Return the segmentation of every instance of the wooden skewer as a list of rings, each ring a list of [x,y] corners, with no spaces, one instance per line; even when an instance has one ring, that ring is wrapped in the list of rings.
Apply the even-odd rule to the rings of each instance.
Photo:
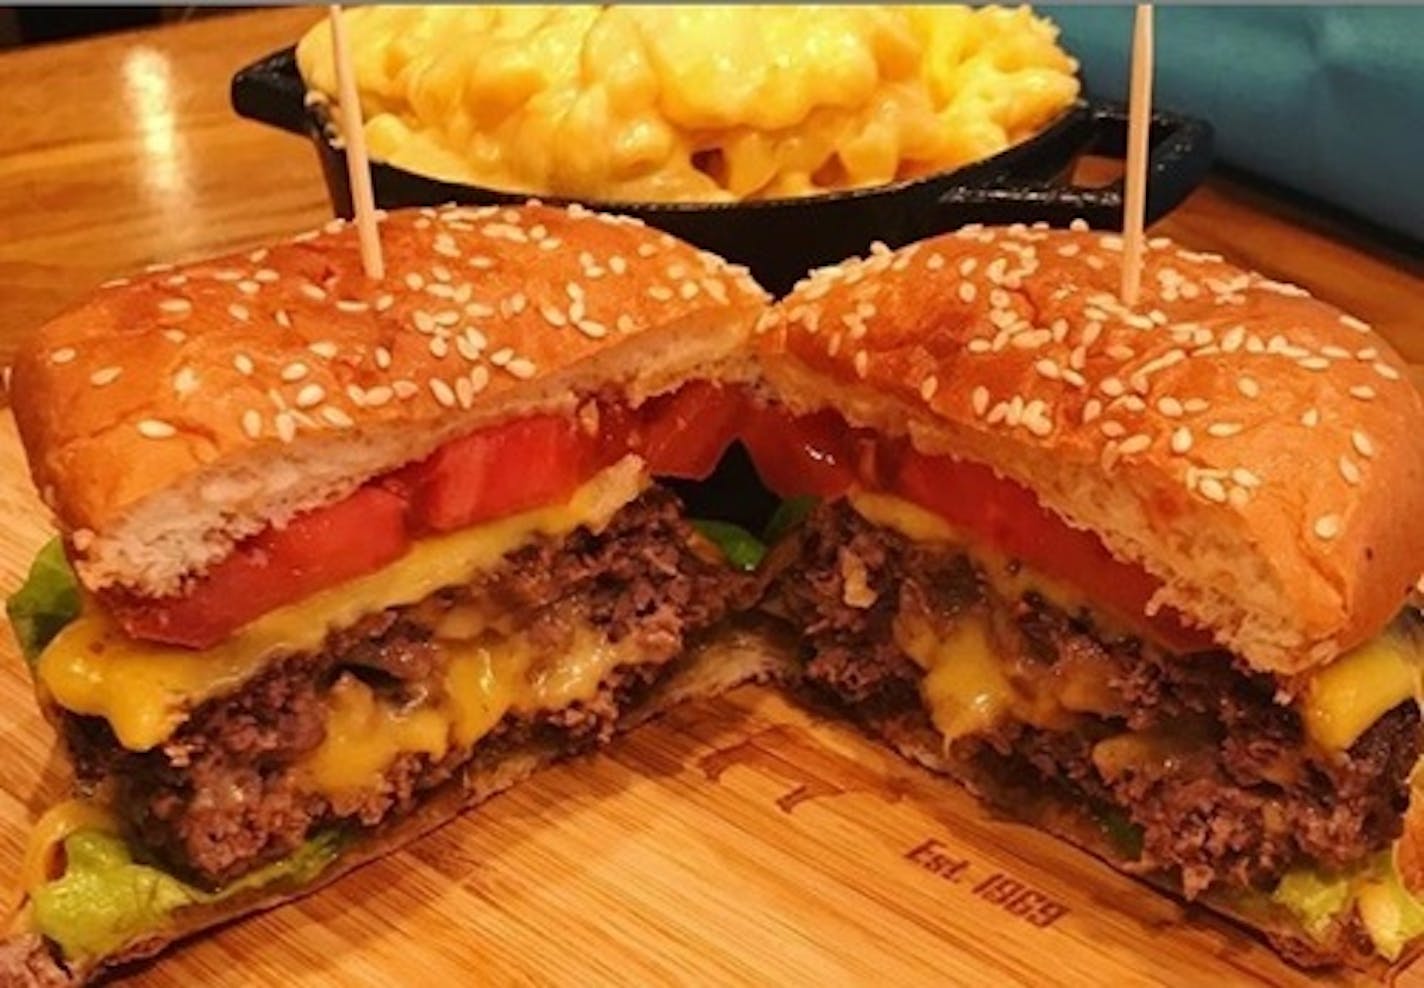
[[[363,267],[367,277],[378,280],[384,278],[384,265],[376,216],[369,160],[366,145],[354,69],[340,5],[329,5],[329,15],[348,174],[360,244]]]
[[[1148,140],[1151,116],[1153,61],[1153,9],[1151,4],[1139,4],[1136,8],[1134,34],[1131,58],[1131,75],[1124,201],[1123,258],[1120,295],[1125,306],[1135,306],[1139,298],[1144,247],[1145,202],[1148,177]]]

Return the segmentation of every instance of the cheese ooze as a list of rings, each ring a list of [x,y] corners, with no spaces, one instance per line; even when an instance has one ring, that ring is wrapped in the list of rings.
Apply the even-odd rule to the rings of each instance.
[[[566,502],[416,542],[405,556],[380,571],[331,588],[260,617],[217,646],[204,650],[190,650],[137,641],[128,637],[100,611],[93,607],[61,632],[39,658],[35,672],[39,689],[67,712],[105,718],[124,749],[146,751],[166,741],[200,702],[235,690],[280,656],[316,650],[330,633],[387,608],[415,603],[444,588],[463,585],[496,565],[507,554],[541,537],[561,537],[581,526],[601,528],[618,510],[638,496],[646,482],[641,459],[630,456],[592,478]]]
[[[1073,700],[1074,694],[1101,695],[1100,684],[1078,681],[1052,684],[1054,695],[1048,696],[1033,684],[1012,684],[1003,672],[1005,661],[993,652],[992,639],[980,618],[963,620],[942,639],[929,625],[912,626],[905,620],[898,621],[895,634],[902,650],[927,671],[920,690],[932,720],[947,740],[983,731],[1001,717],[1011,717],[1045,727],[1063,723],[1062,713],[1085,708]],[[1310,675],[1296,705],[1308,737],[1325,750],[1347,750],[1375,721],[1402,702],[1421,699],[1421,674],[1424,670],[1424,642],[1395,625]],[[895,496],[860,491],[849,494],[850,505],[869,522],[895,531],[916,542],[966,546],[967,540],[936,514]],[[1033,591],[1070,613],[1085,607],[1086,601],[1069,586],[1007,565],[1008,560],[977,546],[973,552],[998,594],[1011,601]]]

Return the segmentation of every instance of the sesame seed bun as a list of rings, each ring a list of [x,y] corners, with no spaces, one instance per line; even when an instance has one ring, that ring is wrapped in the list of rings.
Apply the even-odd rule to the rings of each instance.
[[[612,390],[634,405],[689,378],[730,373],[722,362],[738,351],[767,299],[744,271],[629,219],[531,205],[519,208],[447,208],[392,213],[379,224],[387,274],[379,283],[364,277],[355,228],[338,221],[274,247],[112,282],[29,339],[14,364],[12,403],[35,482],[67,537],[81,577],[92,590],[117,584],[143,594],[164,595],[227,554],[237,540],[300,511],[341,498],[372,476],[424,456],[450,437],[515,416],[573,406],[580,396]]]
[[[832,406],[854,423],[909,437],[919,451],[983,462],[1030,489],[1070,525],[1095,531],[1118,558],[1140,563],[1164,582],[1152,605],[1172,605],[1260,671],[1301,672],[1376,634],[1399,610],[1424,561],[1424,409],[1395,352],[1363,323],[1297,289],[1155,238],[1145,256],[1141,304],[1129,312],[1117,300],[1121,242],[1116,236],[1016,227],[970,229],[817,272],[763,318],[756,339],[771,387],[796,411]]]

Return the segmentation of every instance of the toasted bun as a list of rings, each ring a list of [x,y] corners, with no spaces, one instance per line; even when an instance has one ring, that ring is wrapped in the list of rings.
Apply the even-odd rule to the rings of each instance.
[[[1142,301],[1130,312],[1116,300],[1122,246],[1115,236],[1014,227],[974,228],[817,272],[763,319],[757,340],[770,386],[794,410],[834,407],[855,424],[909,437],[919,451],[983,462],[1029,489],[1072,526],[1094,530],[1117,557],[1140,563],[1164,582],[1152,605],[1172,605],[1262,672],[1302,672],[1377,633],[1399,609],[1424,560],[1424,409],[1395,352],[1363,323],[1297,289],[1153,238],[1144,260]]]
[[[38,986],[79,985],[102,979],[107,971],[152,957],[174,943],[203,931],[313,893],[368,862],[384,857],[525,779],[562,756],[562,752],[546,740],[535,739],[519,747],[501,751],[497,757],[471,766],[428,796],[414,812],[362,836],[314,882],[299,886],[265,887],[240,893],[220,902],[186,907],[174,914],[172,924],[162,932],[126,945],[110,956],[89,958],[84,965],[70,968],[55,959],[41,935],[22,932],[0,943],[0,983]],[[715,637],[684,654],[645,699],[619,723],[619,731],[631,729],[684,702],[715,696],[744,683],[789,675],[791,651],[761,627],[727,627]]]
[[[379,225],[388,276],[376,283],[363,275],[355,229],[339,221],[278,246],[116,282],[44,327],[24,347],[14,367],[12,402],[35,482],[67,536],[82,579],[92,590],[117,584],[148,595],[164,595],[227,554],[235,541],[298,512],[342,497],[370,477],[426,455],[450,437],[499,420],[546,409],[570,409],[580,396],[613,390],[635,404],[694,375],[721,375],[765,305],[765,296],[742,270],[629,219],[532,205],[520,208],[447,208],[392,213]]]

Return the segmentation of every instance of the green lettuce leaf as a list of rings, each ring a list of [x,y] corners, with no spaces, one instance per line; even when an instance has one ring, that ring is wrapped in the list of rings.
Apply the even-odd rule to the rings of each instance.
[[[221,902],[237,893],[281,884],[295,889],[310,883],[336,858],[346,841],[340,831],[327,831],[309,840],[289,856],[258,869],[214,893],[195,888],[157,868],[135,861],[126,843],[118,835],[98,829],[80,829],[64,840],[65,874],[39,888],[30,896],[36,930],[59,945],[67,960],[105,956],[147,936],[161,934],[170,923],[173,912],[181,907]]]
[[[777,542],[802,522],[819,503],[820,499],[811,495],[802,495],[782,500],[763,531],[762,539],[768,546]]]
[[[33,562],[24,585],[6,601],[6,612],[26,661],[33,665],[49,642],[80,613],[79,584],[64,554],[62,543],[57,537],[42,548]]]
[[[701,534],[718,546],[730,564],[736,568],[745,571],[754,571],[766,554],[766,545],[745,529],[732,523],[712,520],[693,520],[692,524]]]

